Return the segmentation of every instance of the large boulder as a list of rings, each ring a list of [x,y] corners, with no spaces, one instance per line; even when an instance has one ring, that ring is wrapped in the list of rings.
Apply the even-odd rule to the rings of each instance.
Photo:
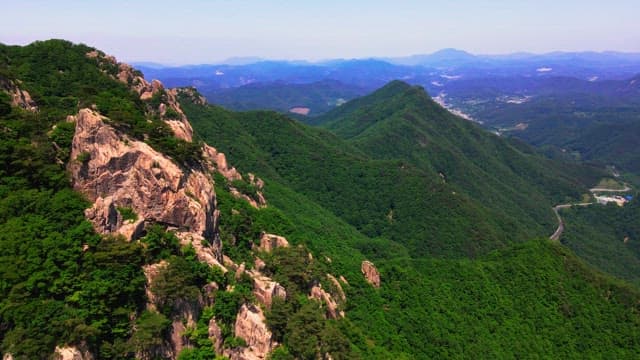
[[[338,304],[335,300],[330,293],[326,292],[319,284],[313,286],[310,291],[309,298],[314,299],[325,304],[327,309],[326,316],[329,318],[334,319],[341,318],[345,316],[344,311],[338,310]]]
[[[38,107],[36,103],[32,98],[28,91],[22,89],[17,85],[21,83],[18,81],[15,82],[10,80],[2,79],[0,77],[0,90],[4,90],[10,95],[11,99],[11,104],[15,106],[31,112],[38,112]]]
[[[328,278],[335,288],[338,294],[338,295],[342,301],[346,301],[346,295],[340,283],[333,275],[329,274],[327,274],[327,278]]]
[[[379,288],[380,286],[380,275],[377,269],[373,263],[366,260],[361,263],[361,271],[365,277],[366,281],[373,285],[374,287]]]
[[[270,308],[274,297],[278,297],[285,299],[287,294],[285,288],[277,282],[274,281],[270,278],[256,271],[249,271],[248,273],[251,277],[253,281],[253,293],[257,301],[264,305],[268,309]]]
[[[53,359],[58,360],[93,360],[93,357],[91,353],[85,349],[80,348],[75,346],[57,346],[55,349]]]
[[[285,237],[280,236],[263,232],[261,235],[260,242],[259,250],[267,252],[271,252],[274,249],[280,247],[289,247],[289,243]]]
[[[247,345],[246,347],[242,347],[229,350],[224,353],[232,360],[259,360],[266,359],[267,355],[278,345],[273,339],[272,334],[267,328],[264,315],[260,307],[250,304],[243,304],[237,316],[235,324],[235,336],[244,339]]]

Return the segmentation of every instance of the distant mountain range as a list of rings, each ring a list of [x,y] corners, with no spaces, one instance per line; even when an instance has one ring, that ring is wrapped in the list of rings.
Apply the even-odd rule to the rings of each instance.
[[[636,141],[640,109],[640,53],[600,52],[556,52],[544,54],[517,53],[502,55],[476,55],[456,49],[445,49],[431,54],[395,58],[337,59],[319,62],[259,61],[255,59],[232,59],[229,64],[174,67],[139,66],[147,77],[160,79],[169,86],[194,86],[213,103],[235,110],[269,109],[284,112],[294,111],[301,116],[318,116],[347,101],[370,92],[393,80],[400,80],[424,87],[430,95],[455,113],[480,122],[489,130],[505,135],[519,137],[535,145],[545,147],[551,156],[565,156],[614,165],[635,173],[639,172],[637,157],[628,151]]]
[[[259,83],[267,91],[269,83],[286,84],[307,84],[325,81],[335,81],[370,92],[393,80],[401,80],[412,84],[424,86],[433,97],[442,92],[455,97],[458,90],[465,87],[467,80],[490,87],[501,81],[505,88],[499,88],[497,92],[504,92],[510,87],[520,91],[522,86],[541,78],[569,77],[592,82],[628,79],[640,73],[640,54],[611,52],[557,52],[545,54],[474,55],[464,51],[452,49],[445,49],[428,55],[417,55],[399,58],[337,59],[313,63],[302,61],[267,61],[256,58],[245,58],[231,59],[224,64],[191,65],[176,67],[160,67],[156,64],[138,63],[138,68],[149,78],[156,78],[171,86],[195,86],[215,103],[211,95],[222,89],[239,88],[246,85]],[[251,107],[243,103],[244,97],[235,98],[231,93],[226,97],[231,100],[220,103],[235,109],[245,109]],[[297,98],[290,103],[277,109],[296,106]],[[323,111],[311,111],[317,115]]]

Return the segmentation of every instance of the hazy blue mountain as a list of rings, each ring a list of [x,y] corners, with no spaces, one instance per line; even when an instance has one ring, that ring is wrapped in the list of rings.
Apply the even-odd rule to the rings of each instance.
[[[392,63],[402,65],[419,65],[433,67],[443,67],[458,66],[474,62],[478,62],[480,60],[477,56],[462,50],[449,48],[440,50],[431,54],[427,54],[423,55],[421,54],[404,57],[388,58],[387,60]]]
[[[213,90],[203,93],[211,103],[222,106],[229,109],[242,111],[266,109],[282,112],[289,112],[296,109],[304,115],[316,116],[330,110],[356,97],[364,95],[367,91],[357,86],[349,85],[333,80],[325,80],[317,82],[304,84],[290,84],[282,82],[260,83],[254,83],[235,88]],[[307,108],[309,113],[304,114]]]

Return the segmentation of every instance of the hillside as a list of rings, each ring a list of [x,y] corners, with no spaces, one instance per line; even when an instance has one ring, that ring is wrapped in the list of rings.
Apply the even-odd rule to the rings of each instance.
[[[587,184],[596,181],[599,171],[546,160],[524,145],[497,137],[484,131],[476,125],[453,115],[432,101],[423,89],[399,82],[393,82],[368,96],[357,99],[313,121],[330,130],[370,156],[377,159],[400,159],[426,172],[441,177],[442,181],[457,187],[458,191],[505,216],[518,217],[518,213],[535,218],[538,224],[550,223],[543,204],[562,201],[567,195],[578,199]]]
[[[516,213],[523,224],[506,222],[496,208],[484,204],[421,165],[418,157],[404,160],[376,158],[365,147],[271,112],[236,113],[207,105],[194,89],[166,89],[159,81],[147,82],[136,70],[95,49],[58,39],[21,47],[0,45],[0,162],[0,351],[5,359],[215,359],[391,359],[534,357],[638,357],[640,291],[591,269],[562,245],[527,237],[529,233],[547,235],[547,228]],[[533,190],[538,198],[551,199],[563,186],[548,192]],[[510,146],[516,157],[527,155]]]
[[[351,99],[365,94],[364,90],[356,86],[344,84],[338,81],[326,80],[307,84],[288,84],[280,82],[270,83],[254,83],[235,88],[214,90],[202,93],[210,103],[222,106],[228,109],[240,111],[253,110],[273,110],[286,113],[295,108],[306,108],[310,110],[304,115],[315,116],[330,110]]]
[[[359,332],[346,339],[337,313],[336,285],[327,278],[333,267],[324,261],[310,262],[305,247],[292,248],[273,232],[293,232],[279,211],[266,205],[258,178],[241,174],[227,164],[223,154],[191,138],[191,128],[172,90],[165,90],[160,82],[146,82],[134,69],[95,49],[54,39],[21,47],[0,47],[2,63],[2,166],[0,220],[2,266],[0,270],[0,349],[5,359],[47,359],[53,356],[89,359],[167,358],[176,359],[214,358],[216,354],[234,359],[263,357],[274,349],[288,356],[308,356],[318,351],[329,352],[336,358],[353,358],[378,348],[374,345],[350,348],[350,341],[365,344]],[[358,272],[359,262],[347,275],[353,284],[369,286]],[[273,302],[284,308],[275,315],[269,310]],[[333,319],[326,320],[328,303],[332,306]],[[335,232],[348,228],[334,221]],[[260,267],[253,262],[258,255],[264,259]],[[319,345],[318,335],[332,342]],[[294,341],[295,337],[308,339],[304,344]],[[273,251],[272,238],[281,249]],[[284,330],[293,340],[282,338]]]
[[[619,207],[613,204],[606,206],[595,205],[587,207],[576,207],[562,211],[562,215],[567,225],[561,241],[578,255],[594,266],[603,271],[630,282],[636,286],[640,286],[640,209],[638,198],[623,207]]]
[[[555,217],[550,209],[553,203],[569,195],[578,198],[583,185],[559,171],[551,173],[552,169],[542,157],[522,153],[498,138],[493,141],[504,149],[505,160],[490,155],[492,151],[502,151],[480,144],[465,147],[468,152],[487,155],[486,165],[461,153],[465,150],[450,144],[448,139],[439,138],[447,148],[423,152],[441,163],[430,166],[398,152],[396,156],[376,159],[377,153],[367,154],[354,143],[342,140],[326,130],[310,128],[280,115],[266,112],[232,113],[216,107],[193,106],[183,100],[184,108],[198,132],[206,141],[216,139],[218,145],[240,169],[256,172],[266,179],[277,180],[317,202],[370,237],[384,236],[408,246],[415,256],[476,256],[516,240],[523,240],[552,233],[556,225]],[[451,130],[450,138],[462,137],[466,130],[480,137],[488,138],[481,129],[471,128],[461,120],[455,119],[464,128]],[[343,105],[339,110],[347,110],[363,101],[373,101],[370,96]],[[402,98],[402,94],[388,86],[376,93],[388,92],[391,97]],[[410,143],[413,132],[409,131],[405,142]],[[400,146],[404,139],[388,142]],[[396,150],[380,147],[390,155]],[[500,162],[510,160],[508,166]]]
[[[589,335],[579,340],[575,337],[589,332],[575,331],[566,321],[582,301],[592,302],[591,296],[567,301],[556,298],[559,284],[580,288],[579,293],[599,282],[611,284],[605,275],[597,275],[566,249],[543,240],[531,241],[519,246],[511,245],[499,252],[473,260],[436,260],[417,253],[406,240],[408,231],[403,238],[393,243],[383,236],[369,240],[353,234],[341,237],[340,244],[348,244],[375,262],[384,279],[380,294],[354,292],[347,311],[354,324],[375,324],[367,333],[377,343],[384,343],[400,352],[416,349],[405,354],[412,358],[451,357],[466,355],[485,357],[507,356],[525,353],[552,354],[571,357],[585,344],[588,352],[599,353],[599,347]],[[335,210],[339,204],[327,202],[313,190],[314,181],[324,184],[323,193],[341,191],[330,179],[342,176],[351,167],[385,160],[370,160],[353,147],[321,129],[308,128],[279,115],[262,112],[232,113],[219,108],[197,106],[183,98],[183,105],[193,122],[197,133],[207,139],[218,139],[220,145],[241,168],[250,169],[264,176],[267,182],[265,190],[284,214],[299,221],[310,214],[321,233],[330,228],[323,222],[324,214],[302,210],[315,201]],[[282,196],[286,184],[301,191],[308,197],[291,199]],[[367,184],[361,178],[367,174],[361,172],[349,181],[349,189],[353,191]],[[335,243],[309,239],[316,249],[332,249]],[[444,239],[452,229],[433,226],[437,239]],[[331,254],[332,259],[347,259],[352,250],[342,249]],[[358,164],[343,160],[347,151],[359,157]],[[376,189],[380,192],[393,185],[386,183]],[[341,193],[331,199],[339,202],[341,196],[353,196]],[[317,154],[310,161],[300,154]],[[464,217],[453,220],[459,225],[464,225]],[[368,211],[372,200],[362,200]],[[236,142],[223,144],[232,135]],[[487,319],[505,316],[496,323]],[[415,202],[420,194],[411,189]],[[469,297],[459,297],[461,288]],[[636,291],[621,284],[630,294]],[[598,286],[586,292],[599,292]],[[539,297],[546,294],[550,296],[547,301]],[[345,217],[336,211],[336,215],[349,219],[349,212]],[[401,186],[393,189],[397,196]],[[457,215],[453,212],[448,212],[450,218]],[[331,170],[332,178],[324,175]],[[581,285],[573,281],[587,281]],[[610,349],[619,347],[611,343]],[[615,332],[627,332],[621,328]]]

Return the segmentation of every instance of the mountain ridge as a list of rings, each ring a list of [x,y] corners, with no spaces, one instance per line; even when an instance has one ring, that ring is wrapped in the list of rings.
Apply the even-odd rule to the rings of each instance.
[[[238,360],[259,357],[301,358],[368,359],[449,357],[465,356],[510,357],[525,353],[562,356],[637,355],[638,291],[590,269],[564,247],[544,239],[524,240],[529,237],[494,215],[447,177],[421,166],[416,159],[383,158],[324,129],[312,128],[273,112],[234,113],[207,104],[195,89],[165,89],[160,82],[145,82],[139,72],[94,49],[61,41],[46,41],[23,47],[0,47],[0,78],[9,77],[16,87],[0,93],[0,140],[2,171],[0,183],[0,290],[8,296],[0,298],[0,352],[13,359],[47,359],[53,354],[85,358],[213,358],[221,353]],[[143,232],[132,231],[132,241],[106,234],[86,218],[99,198],[115,201],[104,216],[109,229],[144,223]],[[147,185],[158,191],[156,183],[164,183],[180,201],[169,207],[171,197],[138,198]],[[153,213],[187,208],[212,219],[195,224],[191,216],[166,217]],[[96,181],[87,200],[71,188],[69,174],[78,183],[84,178]],[[361,272],[363,260],[371,260],[379,272],[379,282],[369,283]],[[441,119],[485,140],[467,121],[447,117]],[[219,243],[224,252],[211,255],[223,264],[209,263],[205,254]],[[517,159],[536,156],[508,146]],[[206,239],[181,236],[183,231],[202,232]],[[176,174],[200,180],[174,181]],[[417,113],[410,122],[429,122]],[[201,140],[213,140],[215,150]]]
[[[232,133],[241,138],[251,139],[253,150],[245,151],[237,144],[226,144],[222,142],[218,145],[227,151],[229,155],[240,168],[252,168],[258,173],[264,175],[267,183],[267,193],[269,193],[270,184],[291,181],[290,177],[278,170],[278,166],[268,171],[263,165],[273,163],[275,159],[269,160],[268,152],[277,153],[282,152],[283,148],[273,143],[273,139],[295,139],[294,143],[303,141],[302,136],[305,132],[300,126],[280,116],[269,121],[268,112],[253,112],[238,116],[219,108],[211,107],[207,108],[209,112],[200,112],[202,108],[195,108],[186,103],[185,108],[194,123],[194,127],[199,134],[205,138],[214,138],[225,139],[226,129],[228,125]],[[373,239],[364,244],[356,245],[370,258],[374,260],[381,271],[382,289],[389,285],[395,288],[401,288],[404,295],[397,295],[405,301],[411,302],[411,299],[420,299],[421,304],[427,301],[436,300],[429,296],[423,297],[425,293],[439,293],[446,292],[446,290],[438,291],[432,287],[420,288],[428,279],[437,276],[439,280],[434,280],[435,284],[443,280],[438,269],[446,263],[453,267],[444,273],[457,274],[450,280],[459,284],[460,279],[466,277],[458,271],[454,270],[469,265],[469,269],[476,267],[477,263],[469,264],[463,259],[458,260],[442,259],[430,261],[426,261],[429,265],[421,266],[418,271],[410,264],[414,261],[419,262],[420,260],[413,258],[415,252],[411,250],[404,250],[401,241],[392,246],[393,242],[387,244],[381,239]],[[427,324],[442,323],[434,318],[427,319],[416,315],[412,312],[408,315],[402,315],[411,310],[395,308],[390,301],[380,302],[370,294],[366,294],[367,299],[359,298],[352,303],[367,304],[364,308],[360,305],[351,307],[347,312],[352,320],[370,323],[373,315],[381,328],[380,333],[393,333],[396,326],[404,328],[408,322],[413,324],[408,332],[414,335],[392,340],[388,338],[383,341],[392,341],[392,347],[397,349],[409,347],[419,349],[421,354],[431,354],[431,356],[447,356],[442,352],[438,352],[438,344],[446,343],[449,349],[463,346],[448,336],[438,337],[433,335],[443,330],[436,328],[429,330]],[[532,259],[531,265],[515,265],[520,269],[537,269],[540,265],[539,261],[547,261],[546,256],[557,251],[564,252],[559,244],[554,245],[546,240],[537,240],[519,245],[507,246],[504,251],[508,253],[516,248],[522,249],[527,248],[531,250],[537,247],[547,249],[543,251],[546,255],[534,254],[537,250],[527,254],[521,253],[522,258]],[[267,133],[266,129],[280,128],[284,124],[290,124],[296,128],[295,135],[283,135],[287,132],[277,134]],[[286,213],[300,213],[299,206],[283,202],[278,204]],[[496,356],[505,349],[502,345],[494,344],[493,346],[481,347],[484,351],[488,351]],[[389,310],[384,322],[374,310],[381,306],[391,306],[394,310]],[[244,157],[249,154],[258,154],[260,146],[265,146],[266,153],[260,160]],[[291,158],[287,158],[286,163],[288,167],[298,167],[299,171],[298,175],[307,173],[308,169],[299,167]],[[528,342],[521,342],[521,351],[526,348],[534,352],[537,346],[530,338]],[[477,260],[490,258],[494,255],[497,262],[502,256],[498,255],[502,250],[498,250],[494,253],[478,256]],[[593,271],[580,260],[571,255],[568,259],[575,259],[580,268],[589,273]],[[513,284],[535,284],[540,280],[520,280]],[[473,270],[469,274],[470,278],[486,276],[486,273],[478,273]],[[574,345],[567,348],[553,350],[555,354],[565,351],[570,352]],[[331,136],[322,132],[312,131],[316,137]],[[295,147],[291,153],[308,153],[301,148]],[[307,194],[308,199],[323,202],[323,201],[312,194]],[[507,271],[502,279],[511,278],[513,271]],[[431,302],[427,308],[435,310],[439,306]],[[568,314],[572,311],[565,303],[562,306]],[[357,183],[353,183],[356,177],[351,180],[352,188],[357,188]],[[493,289],[492,285],[488,285],[487,289],[477,291],[482,293],[488,289]],[[561,330],[562,336],[568,339],[565,330]],[[318,153],[319,148],[313,145],[314,152]],[[489,265],[490,273],[494,273],[495,269]],[[477,304],[465,309],[477,309]],[[327,162],[327,155],[322,155],[323,161]],[[447,308],[451,307],[453,302],[447,302]],[[326,150],[322,148],[319,153],[324,154]],[[330,244],[313,245],[325,247]],[[407,89],[405,85],[400,83],[400,87]],[[217,127],[211,127],[211,123],[216,123]],[[477,355],[479,351],[469,350]],[[514,340],[511,345],[521,340]],[[396,212],[391,213],[395,219]],[[335,258],[339,256],[335,254],[331,257]],[[319,175],[311,174],[312,178]],[[520,293],[509,291],[510,294]],[[486,330],[478,329],[477,331],[481,332]],[[591,341],[585,339],[585,344]],[[261,133],[265,137],[262,141]],[[573,260],[569,260],[573,267]],[[423,321],[416,321],[419,317]],[[279,196],[270,196],[275,199]],[[555,286],[550,283],[551,289]],[[452,318],[458,315],[451,314]],[[414,334],[423,334],[418,337]],[[529,321],[522,319],[523,323]],[[366,201],[367,206],[372,206]],[[430,340],[425,342],[425,337]],[[403,266],[397,266],[400,262]],[[552,294],[556,290],[550,290]],[[559,334],[555,333],[557,339]],[[332,170],[335,174],[337,170]],[[330,186],[329,191],[333,191]],[[441,310],[446,313],[446,309]],[[555,280],[551,283],[556,284]],[[422,358],[415,355],[411,356]],[[252,120],[253,116],[257,117]],[[275,176],[280,173],[279,177]],[[547,250],[552,252],[546,253]],[[457,263],[459,260],[462,264]]]

